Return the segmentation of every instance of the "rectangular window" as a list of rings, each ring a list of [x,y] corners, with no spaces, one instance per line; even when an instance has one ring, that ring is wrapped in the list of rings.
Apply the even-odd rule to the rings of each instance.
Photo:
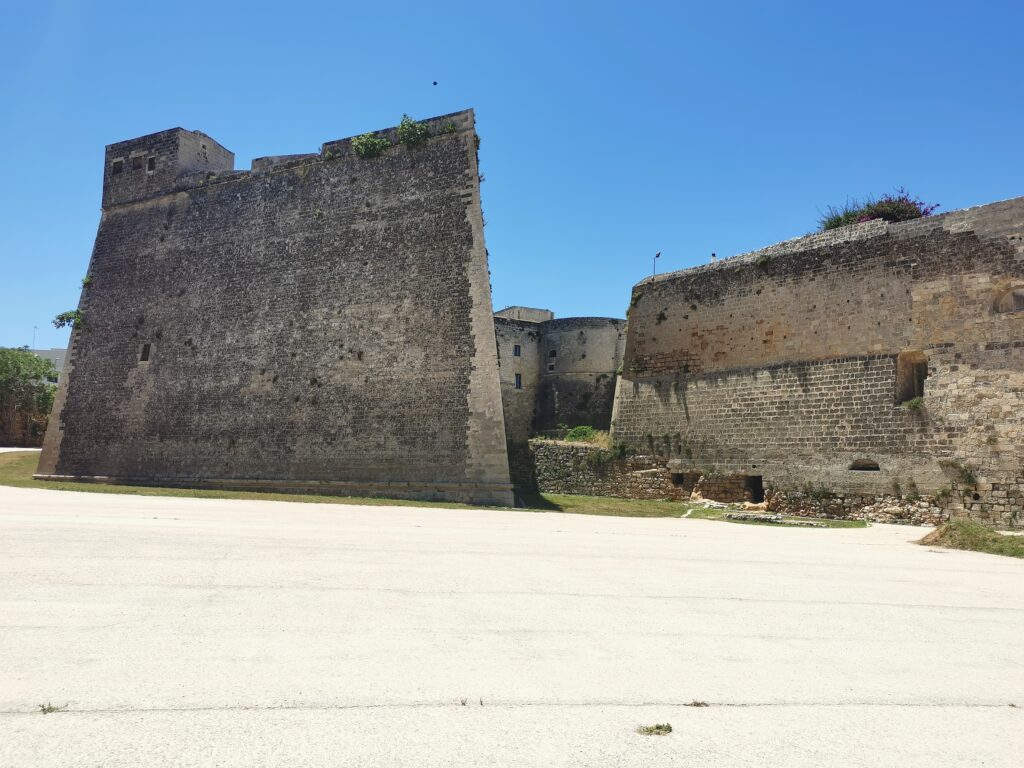
[[[517,344],[515,345],[514,346],[513,354],[516,358],[521,356],[521,346]]]
[[[549,357],[551,358],[555,358],[557,355],[557,351],[555,350],[551,350],[549,353]]]
[[[522,389],[522,381],[521,374],[517,373],[515,375],[515,389]]]
[[[124,169],[124,163],[123,159],[113,160],[112,167],[112,174],[114,175],[121,174]]]
[[[897,359],[896,402],[898,404],[924,397],[925,380],[928,375],[928,361],[923,351],[917,350],[900,352]]]
[[[554,371],[555,369],[555,365],[553,364],[549,364],[548,369],[550,371]]]
[[[142,347],[140,355],[140,361],[145,362],[149,361],[151,352],[151,344],[145,343]]]
[[[138,170],[142,168],[143,163],[143,159],[140,155],[135,157],[131,158],[131,164],[132,170]]]
[[[156,157],[149,157],[147,163],[147,170],[151,172],[156,170]]]

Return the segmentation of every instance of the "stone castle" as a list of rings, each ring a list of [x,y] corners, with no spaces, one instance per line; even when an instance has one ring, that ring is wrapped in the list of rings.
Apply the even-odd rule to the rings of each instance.
[[[785,512],[802,503],[835,511],[863,508],[882,496],[914,499],[925,496],[946,513],[967,515],[1003,527],[1024,526],[1024,199],[1017,199],[902,223],[871,221],[797,239],[723,261],[644,280],[633,288],[622,380],[618,387],[612,426],[616,438],[660,459],[676,477],[733,477],[751,499],[768,492],[771,507]]]
[[[535,434],[582,425],[606,430],[610,426],[617,375],[622,362],[625,340],[625,320],[595,317],[555,319],[553,313],[547,310],[522,307],[509,307],[496,313],[494,319],[497,342],[506,437],[511,442],[522,442]]]
[[[1005,528],[1024,526],[1024,198],[897,224],[872,221],[793,240],[716,263],[645,279],[634,287],[626,321],[612,318],[556,318],[547,310],[513,306],[492,314],[472,110],[427,120],[431,137],[417,146],[403,145],[395,128],[373,134],[387,147],[377,156],[361,156],[351,139],[329,142],[316,154],[257,158],[249,171],[234,171],[232,154],[203,133],[174,129],[106,147],[102,216],[75,329],[39,466],[38,477],[176,485],[295,490],[509,504],[525,440],[569,425],[607,427],[627,458],[588,464],[574,446],[568,460],[549,446],[532,458],[543,489],[655,498],[689,498],[691,492],[725,500],[766,501],[773,510],[855,516],[880,503],[911,503],[937,514],[965,514]],[[585,482],[564,470],[567,461],[591,473]]]
[[[427,120],[431,137],[418,146],[402,146],[395,128],[373,134],[380,156],[360,156],[350,139],[325,143],[319,153],[257,159],[248,171],[233,170],[233,154],[205,134],[176,128],[106,147],[101,220],[79,307],[82,319],[72,334],[66,376],[62,376],[38,469],[39,477],[226,488],[296,490],[512,504],[480,196],[474,114],[467,111]]]

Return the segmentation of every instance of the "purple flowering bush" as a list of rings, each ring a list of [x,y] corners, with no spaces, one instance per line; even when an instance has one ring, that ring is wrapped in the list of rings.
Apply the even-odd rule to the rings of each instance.
[[[840,208],[829,206],[819,221],[819,232],[857,223],[880,219],[890,222],[906,221],[932,215],[940,204],[926,204],[912,195],[901,187],[894,192],[878,198],[867,197],[864,201],[850,200]]]

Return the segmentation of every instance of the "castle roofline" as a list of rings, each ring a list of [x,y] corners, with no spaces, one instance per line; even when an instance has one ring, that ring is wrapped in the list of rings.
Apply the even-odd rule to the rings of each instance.
[[[106,149],[109,153],[111,150],[116,151],[118,148],[139,143],[147,143],[172,134],[187,134],[193,136],[202,137],[212,143],[226,151],[230,151],[214,138],[202,131],[185,129],[182,127],[178,126],[144,135],[135,137],[106,145]]]
[[[964,231],[973,229],[973,221],[979,217],[997,213],[1004,208],[1024,208],[1024,196],[1004,200],[956,210],[903,222],[889,222],[877,219],[790,239],[759,249],[723,258],[716,262],[698,265],[645,278],[634,285],[634,289],[719,270],[732,270],[769,258],[793,255],[826,247],[837,246],[852,242],[865,240],[890,234],[897,236],[937,229]]]
[[[333,161],[355,155],[352,145],[353,137],[325,142],[321,146],[319,152],[289,155],[270,155],[253,159],[251,170],[234,170],[234,154],[203,132],[177,127],[138,137],[106,146],[103,209],[154,199],[167,195],[223,184],[243,183],[261,174],[290,170],[299,166]],[[429,126],[432,140],[443,138],[446,134],[475,135],[475,116],[472,108],[420,120]],[[399,146],[398,125],[369,133],[388,139],[389,149]],[[121,175],[125,168],[131,171],[143,171],[147,176]],[[146,164],[144,171],[138,163]]]

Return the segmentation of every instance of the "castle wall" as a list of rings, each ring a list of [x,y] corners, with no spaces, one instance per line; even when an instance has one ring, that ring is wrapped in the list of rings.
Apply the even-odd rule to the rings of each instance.
[[[898,490],[941,495],[950,511],[1012,528],[1024,524],[1024,477],[1021,469],[1024,417],[1024,311],[1013,311],[1012,290],[1024,286],[1024,198],[900,224],[870,222],[800,239],[714,264],[646,280],[634,287],[624,365],[612,423],[615,438],[661,454],[673,467],[761,475],[767,486],[783,490],[817,486],[842,494],[880,495]],[[913,361],[924,361],[923,399],[912,398]],[[878,471],[850,469],[855,461],[878,463]]]
[[[142,177],[134,188],[121,179],[105,188],[104,208],[80,308],[86,322],[73,335],[69,375],[63,378],[39,468],[39,476],[167,484],[268,488],[506,503],[511,499],[480,202],[473,113],[469,111],[433,120],[435,137],[415,150],[395,145],[377,158],[356,158],[348,140],[326,144],[321,155],[269,162],[253,173],[232,171],[224,156],[206,144],[211,170],[203,172],[202,147],[209,137],[177,129],[108,148],[106,180],[114,151],[163,140],[178,175]],[[395,141],[394,128],[379,133]]]
[[[621,364],[625,340],[625,321],[611,318],[576,318],[554,319],[549,311],[523,307],[510,307],[495,314],[494,320],[501,370],[501,384],[506,433],[510,441],[522,442],[538,431],[554,430],[561,425],[573,426],[586,425],[608,430],[611,420],[617,371]],[[521,388],[515,388],[517,374]],[[517,344],[521,355],[514,355]]]
[[[554,319],[554,313],[549,310],[519,306],[510,306],[494,313],[495,317],[504,319],[525,321],[535,323],[539,323]]]
[[[562,423],[568,426],[587,425],[606,430],[610,425],[617,371],[621,363],[625,339],[625,321],[611,318],[567,318],[552,320],[541,324],[540,375],[534,424],[535,431],[552,430]]]
[[[496,315],[494,322],[500,368],[501,391],[506,437],[511,442],[524,442],[530,437],[534,420],[540,371],[540,331],[537,323],[511,319]],[[515,346],[519,347],[519,356],[515,355]],[[520,386],[516,387],[517,375]]]

